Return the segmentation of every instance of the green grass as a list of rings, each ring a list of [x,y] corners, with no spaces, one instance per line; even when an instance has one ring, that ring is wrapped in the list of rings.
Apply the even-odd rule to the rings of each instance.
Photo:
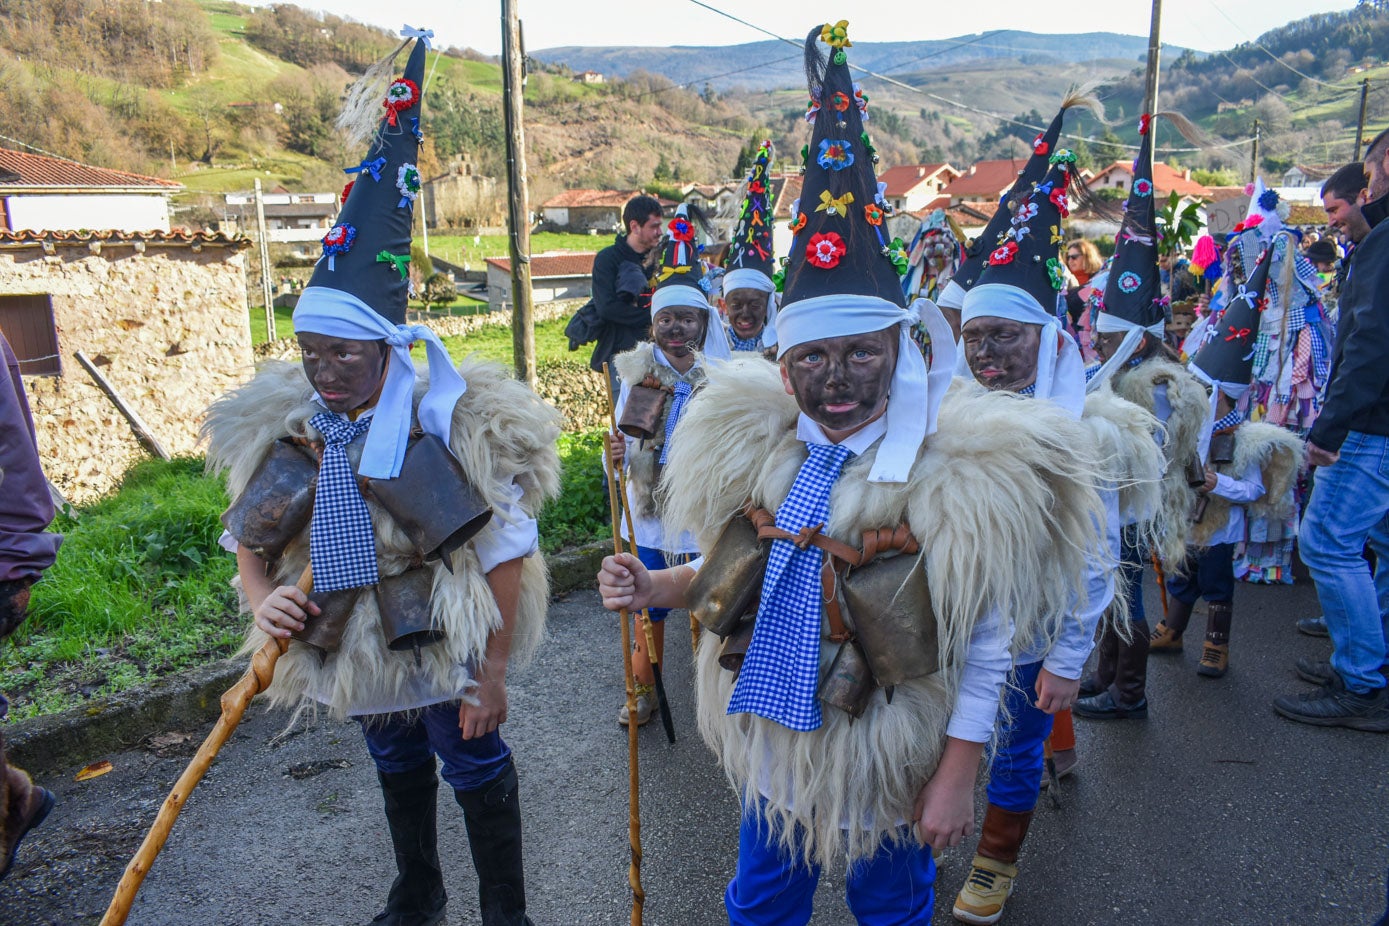
[[[273,339],[267,336],[267,328],[264,310],[262,306],[251,306],[249,317],[252,341],[252,345],[258,345]],[[292,310],[287,308],[275,308],[276,337],[288,337],[292,332]]]
[[[53,528],[66,536],[54,565],[33,589],[29,618],[0,653],[0,669],[17,718],[65,709],[91,695],[103,695],[229,654],[238,645],[243,629],[229,582],[235,570],[235,561],[216,544],[221,531],[219,516],[227,503],[222,481],[204,476],[202,459],[184,458],[170,462],[148,461],[131,468],[118,492],[73,516],[60,514]]]
[[[558,446],[562,467],[560,494],[542,510],[539,522],[542,550],[548,554],[564,548],[582,545],[609,535],[609,510],[604,497],[602,481],[603,430],[565,434],[560,435]]]
[[[481,269],[483,259],[509,256],[509,243],[507,235],[489,235],[477,236],[479,240],[475,243],[475,236],[443,235],[430,234],[430,254],[461,266],[466,262],[469,269]],[[599,235],[593,236],[578,234],[543,232],[531,235],[531,253],[537,254],[547,251],[560,250],[596,252],[612,244],[612,235]]]
[[[444,338],[443,342],[453,358],[457,361],[474,352],[511,368],[514,361],[513,342],[513,332],[509,326],[489,325],[471,334]],[[563,331],[568,319],[562,318],[536,324],[536,361],[561,360],[574,356],[568,349],[568,340]]]

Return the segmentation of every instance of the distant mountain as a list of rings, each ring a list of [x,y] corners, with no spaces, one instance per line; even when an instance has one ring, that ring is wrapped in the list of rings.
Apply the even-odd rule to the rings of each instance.
[[[732,46],[619,47],[599,46],[558,47],[529,52],[531,56],[548,64],[567,67],[578,73],[590,70],[622,78],[639,69],[697,89],[707,82],[715,91],[741,87],[758,91],[797,87],[804,81],[801,51],[787,43],[769,40]],[[1105,59],[1131,61],[1136,68],[1146,59],[1147,38],[1104,32],[1078,34],[1046,35],[1003,30],[939,40],[900,42],[855,42],[852,63],[883,74],[896,75],[1004,60],[1041,65],[1068,65]],[[1163,55],[1178,55],[1185,49],[1165,44]]]

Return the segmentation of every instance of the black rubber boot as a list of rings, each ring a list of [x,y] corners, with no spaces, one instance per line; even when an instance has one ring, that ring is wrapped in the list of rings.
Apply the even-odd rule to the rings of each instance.
[[[478,876],[481,919],[483,926],[534,926],[524,911],[526,906],[522,855],[522,834],[517,775],[514,764],[509,763],[502,775],[484,787],[469,791],[454,791],[457,801],[464,811],[471,853]]]
[[[398,872],[389,892],[385,909],[370,922],[379,926],[436,926],[443,920],[447,898],[437,852],[437,801],[438,783],[433,760],[417,769],[402,773],[378,773]]]

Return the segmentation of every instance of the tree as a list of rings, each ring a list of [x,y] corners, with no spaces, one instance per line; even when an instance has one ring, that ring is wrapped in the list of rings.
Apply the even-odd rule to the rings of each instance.
[[[421,296],[422,300],[428,306],[437,306],[448,305],[457,299],[457,289],[454,279],[447,273],[435,273],[425,281]]]
[[[664,183],[675,179],[671,166],[667,160],[663,151],[660,155],[658,163],[653,173],[653,177],[656,181]]]
[[[227,122],[225,105],[219,98],[211,85],[204,85],[189,93],[188,98],[190,107],[200,130],[200,137],[203,150],[197,159],[211,166],[215,157],[227,140],[225,130]]]

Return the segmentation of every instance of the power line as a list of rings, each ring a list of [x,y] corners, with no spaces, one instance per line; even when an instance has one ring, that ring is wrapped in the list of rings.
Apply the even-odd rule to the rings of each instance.
[[[0,140],[6,141],[12,143],[40,154],[76,164],[82,163],[71,158],[52,152],[46,150],[19,140],[4,135],[0,135]]]
[[[1211,6],[1223,17],[1243,33],[1253,45],[1262,51],[1277,63],[1302,78],[1327,87],[1334,87],[1334,85],[1310,76],[1294,68],[1278,57],[1255,39],[1250,38],[1248,34],[1238,22],[1232,18],[1212,0],[1208,0]]]
[[[1037,132],[1045,132],[1045,127],[1034,125],[939,95],[861,66],[849,64],[852,69],[900,88],[957,108]],[[793,47],[802,48],[804,43],[787,38],[711,5],[700,0],[688,0],[694,4]],[[1199,147],[1165,147],[1157,150],[1172,153],[1227,149],[1252,144],[1252,138],[1222,144]],[[1100,139],[1070,134],[1062,137],[1091,144],[1102,144],[1138,152],[1138,146],[1111,142]]]

